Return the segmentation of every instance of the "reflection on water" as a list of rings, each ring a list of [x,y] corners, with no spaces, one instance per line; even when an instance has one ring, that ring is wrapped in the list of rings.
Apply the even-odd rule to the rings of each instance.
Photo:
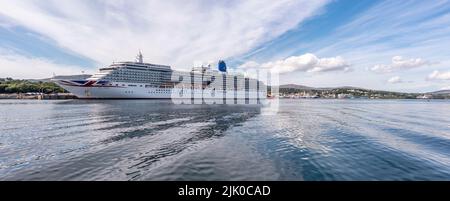
[[[433,180],[450,180],[450,102],[446,101],[348,100],[281,100],[279,113],[273,116],[261,115],[260,106],[210,105],[174,105],[168,100],[78,100],[48,101],[0,100],[0,179],[5,180]]]

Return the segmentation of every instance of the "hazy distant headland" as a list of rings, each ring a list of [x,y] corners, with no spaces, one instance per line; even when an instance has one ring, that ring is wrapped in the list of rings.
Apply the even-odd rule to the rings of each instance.
[[[318,88],[300,85],[290,84],[285,85],[279,85],[279,97],[284,98],[315,98],[338,99],[351,99],[355,98],[368,99],[450,99],[450,90],[445,90],[433,92],[423,93],[413,93],[397,92],[367,89],[355,87],[346,86],[342,87]]]

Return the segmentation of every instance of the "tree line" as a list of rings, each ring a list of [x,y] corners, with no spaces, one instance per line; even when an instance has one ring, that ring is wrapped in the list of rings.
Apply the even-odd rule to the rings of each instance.
[[[65,90],[54,83],[53,82],[49,82],[37,81],[36,82],[27,80],[14,80],[11,78],[7,78],[5,79],[0,79],[0,93],[43,93],[47,94],[54,93],[61,93],[65,92]]]

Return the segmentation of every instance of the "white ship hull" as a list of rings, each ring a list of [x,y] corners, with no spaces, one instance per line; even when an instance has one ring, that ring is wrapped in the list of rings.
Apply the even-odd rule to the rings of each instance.
[[[129,87],[126,84],[116,83],[111,86],[80,86],[71,84],[67,84],[70,80],[57,80],[56,83],[63,88],[81,99],[175,99],[179,98],[186,99],[194,98],[213,99],[265,99],[266,95],[261,92],[253,91],[248,92],[244,91],[237,91],[229,90],[218,92],[213,92],[207,89],[203,90],[199,89],[190,90],[192,89],[166,88],[145,87],[138,84],[132,84],[137,86]]]

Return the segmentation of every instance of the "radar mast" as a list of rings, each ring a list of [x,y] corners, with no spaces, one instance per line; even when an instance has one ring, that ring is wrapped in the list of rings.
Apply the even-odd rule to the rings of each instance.
[[[139,50],[139,52],[137,56],[136,57],[136,62],[141,63],[143,63],[143,56],[141,52],[141,50]]]

